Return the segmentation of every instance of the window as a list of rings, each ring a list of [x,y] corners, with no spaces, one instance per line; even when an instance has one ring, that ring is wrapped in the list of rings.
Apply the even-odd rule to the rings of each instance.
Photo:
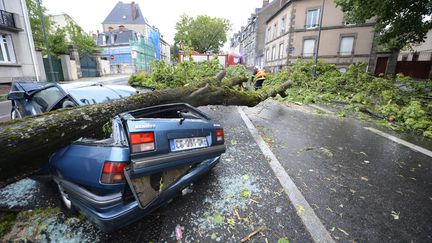
[[[269,50],[268,48],[266,51],[266,59],[265,57],[266,61],[269,61],[270,57]]]
[[[44,89],[38,92],[32,97],[32,101],[31,101],[35,108],[43,112],[49,111],[48,109],[53,107],[55,104],[57,102],[65,96],[57,87],[49,87],[51,88]]]
[[[271,37],[271,27],[269,27],[267,31],[266,40],[267,42],[270,41]]]
[[[277,23],[274,24],[273,34],[273,38],[274,40],[277,36]]]
[[[342,37],[341,40],[339,54],[342,56],[352,55],[353,53],[354,37],[352,36],[348,36],[350,37]]]
[[[279,46],[279,59],[283,58],[284,56],[284,43],[281,43]]]
[[[272,53],[271,60],[275,60],[276,58],[276,46],[273,46],[272,49]]]
[[[306,24],[305,28],[316,28],[318,25],[319,13],[319,9],[311,9],[313,10],[308,10],[307,13]]]
[[[281,36],[284,32],[285,34],[286,19],[284,16],[281,20],[280,30],[280,34]]]
[[[16,63],[15,55],[12,43],[12,39],[10,35],[2,34],[0,34],[0,63]]]
[[[305,39],[303,45],[303,56],[306,57],[310,57],[314,55],[315,47],[315,39]]]
[[[0,0],[0,10],[5,10],[5,8],[3,4],[3,2],[4,1]]]

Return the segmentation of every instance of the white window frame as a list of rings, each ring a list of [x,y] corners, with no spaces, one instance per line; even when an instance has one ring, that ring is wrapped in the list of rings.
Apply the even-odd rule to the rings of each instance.
[[[267,47],[266,51],[266,55],[265,60],[268,61],[270,60],[270,51]]]
[[[339,55],[342,56],[349,56],[353,54],[354,50],[355,40],[355,36],[343,36],[340,38],[339,51]],[[341,49],[344,47],[343,43],[344,39],[352,39],[350,51]]]
[[[303,41],[302,56],[305,57],[313,57],[315,54],[316,43],[316,39],[304,39]],[[313,41],[313,46],[312,51],[311,53],[307,52],[306,54],[305,49],[307,40],[308,41]]]
[[[283,58],[284,56],[284,43],[280,43],[279,46],[279,59]]]
[[[3,55],[3,59],[5,60],[0,60],[0,64],[3,64],[16,63],[16,59],[15,52],[12,39],[12,36],[8,34],[0,33],[0,48]],[[9,58],[8,60],[8,55],[6,54],[9,54]],[[6,46],[5,44],[6,42]]]
[[[280,35],[284,34],[286,30],[286,17],[282,17],[281,21],[280,30]]]
[[[320,13],[320,9],[318,8],[313,8],[315,9],[311,9],[307,10],[306,15],[306,21],[305,28],[308,29],[313,29],[318,27],[319,23]],[[311,12],[316,12],[317,14],[316,18],[315,23],[310,22],[314,19],[312,18],[313,17],[309,18],[309,13],[313,13]]]
[[[267,33],[266,38],[267,42],[271,40],[271,26],[267,29]]]
[[[272,39],[276,39],[278,36],[278,27],[277,29],[278,23],[277,22],[274,24],[274,28],[273,32]]]
[[[271,56],[271,60],[276,60],[276,46],[274,46],[272,47]]]

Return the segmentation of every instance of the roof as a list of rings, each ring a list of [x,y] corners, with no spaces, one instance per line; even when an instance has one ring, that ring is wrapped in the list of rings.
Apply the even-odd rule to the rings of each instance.
[[[133,2],[131,3],[124,3],[120,1],[116,5],[102,23],[103,24],[146,24],[147,22],[142,13],[138,4]],[[132,18],[132,14],[133,10],[131,10],[135,7],[136,14],[136,18],[134,19]]]
[[[129,44],[130,39],[131,40],[137,40],[138,38],[138,34],[136,31],[130,30],[126,30],[121,32],[119,31],[107,32],[103,32],[98,35],[97,41],[97,45],[102,47],[104,42],[103,39],[105,35],[105,41],[106,45],[110,46],[111,45],[120,45]],[[113,38],[112,40],[110,39]]]
[[[281,5],[279,9],[271,16],[266,20],[266,24],[267,24],[273,19],[281,12],[290,4],[292,4],[290,3],[294,1],[292,0],[284,0],[286,1],[281,1],[280,3]]]

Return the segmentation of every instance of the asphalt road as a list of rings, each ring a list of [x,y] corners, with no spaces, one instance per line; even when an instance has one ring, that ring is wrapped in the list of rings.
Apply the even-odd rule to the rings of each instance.
[[[432,185],[431,158],[363,128],[373,126],[372,124],[348,118],[340,118],[331,114],[319,114],[313,109],[303,106],[281,104],[267,101],[253,108],[242,108],[276,157],[283,169],[293,181],[316,215],[316,219],[337,242],[432,242]],[[140,221],[119,231],[106,235],[84,222],[79,223],[79,227],[72,227],[63,220],[49,221],[52,225],[43,233],[55,240],[71,240],[77,239],[81,242],[108,241],[148,242],[175,242],[175,230],[177,226],[182,228],[182,242],[238,242],[256,229],[263,229],[251,238],[251,242],[274,242],[285,237],[292,242],[311,242],[316,232],[304,222],[310,220],[304,217],[304,205],[293,205],[292,200],[295,193],[291,191],[285,192],[279,180],[281,170],[274,172],[269,165],[270,159],[257,144],[255,134],[249,130],[236,107],[209,106],[200,108],[222,124],[225,130],[226,142],[228,148],[221,161],[209,175],[196,184],[192,193],[176,199],[172,203]],[[27,181],[17,188],[29,190],[38,196],[27,199],[27,205],[12,208],[53,207],[60,205],[55,187]],[[425,146],[432,142],[416,137]],[[67,233],[67,238],[55,238],[63,233]],[[66,218],[70,216],[62,214],[56,218]],[[15,199],[8,201],[22,202],[26,200]],[[19,194],[12,186],[9,191]],[[20,193],[27,196],[32,193]],[[377,128],[386,132],[381,126]]]

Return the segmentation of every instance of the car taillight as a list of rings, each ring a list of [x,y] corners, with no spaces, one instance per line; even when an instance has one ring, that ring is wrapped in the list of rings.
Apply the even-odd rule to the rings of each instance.
[[[130,134],[130,137],[131,149],[133,153],[138,152],[140,152],[151,151],[155,149],[155,145],[154,132],[146,132],[142,133],[134,133]]]
[[[124,169],[127,165],[127,163],[123,162],[110,162],[106,161],[104,164],[101,178],[101,182],[105,184],[113,184],[124,183],[125,181],[124,173]]]
[[[219,142],[223,142],[224,140],[224,130],[222,129],[216,129],[216,141]]]

